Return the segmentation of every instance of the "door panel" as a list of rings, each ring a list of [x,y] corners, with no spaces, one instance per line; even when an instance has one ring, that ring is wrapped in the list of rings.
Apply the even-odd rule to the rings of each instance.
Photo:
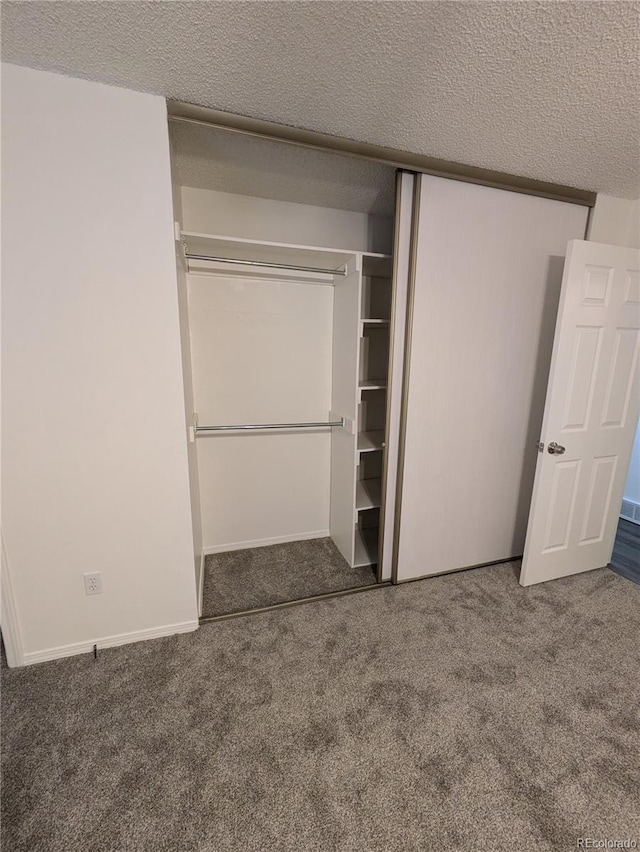
[[[559,462],[555,468],[547,517],[544,548],[546,553],[560,549],[564,549],[567,545],[575,507],[575,502],[580,475],[581,461],[572,461],[570,462]]]
[[[539,454],[520,583],[527,585],[607,565],[611,556],[620,506],[636,428],[640,398],[638,359],[640,348],[640,305],[636,286],[640,256],[639,251],[577,240],[569,244],[562,288],[544,418],[540,440],[545,449]],[[557,485],[571,468],[575,473],[571,489]],[[564,533],[554,545],[550,531],[564,525]],[[549,453],[550,441],[562,446],[562,454]]]
[[[404,580],[519,556],[523,551],[550,360],[567,241],[584,235],[588,210],[575,205],[423,175],[420,180],[413,278],[407,387],[405,402],[400,526],[397,543],[397,580]],[[577,430],[585,418],[592,390],[578,374],[566,418]],[[557,480],[558,495],[571,492],[581,471],[569,466]],[[597,359],[597,333],[587,328],[578,345]],[[559,547],[569,520],[566,516],[549,527],[549,540]],[[587,297],[594,299],[606,298],[606,283],[594,274]]]

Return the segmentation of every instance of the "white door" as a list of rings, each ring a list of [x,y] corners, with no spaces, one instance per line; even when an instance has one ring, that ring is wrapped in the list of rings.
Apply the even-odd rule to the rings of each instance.
[[[640,347],[640,251],[576,240],[569,243],[564,273],[534,487],[520,581],[524,586],[604,566],[610,561],[640,405],[638,358]]]
[[[417,178],[419,196],[415,203],[413,281],[407,339],[407,368],[401,445],[399,527],[396,538],[396,580],[401,581],[522,556],[537,457],[535,442],[539,438],[567,241],[584,236],[588,209],[578,205],[425,175]]]

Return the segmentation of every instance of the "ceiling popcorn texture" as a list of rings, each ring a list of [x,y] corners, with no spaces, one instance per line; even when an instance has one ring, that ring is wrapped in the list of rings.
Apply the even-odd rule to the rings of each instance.
[[[2,2],[2,60],[160,94],[179,100],[454,161],[623,197],[640,197],[640,5],[636,2],[399,2],[91,2]]]

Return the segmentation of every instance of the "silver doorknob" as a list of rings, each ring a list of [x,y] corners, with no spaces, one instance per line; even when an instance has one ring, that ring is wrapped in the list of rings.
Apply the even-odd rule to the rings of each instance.
[[[565,447],[555,442],[550,442],[548,446],[548,453],[553,454],[560,455],[565,453]]]

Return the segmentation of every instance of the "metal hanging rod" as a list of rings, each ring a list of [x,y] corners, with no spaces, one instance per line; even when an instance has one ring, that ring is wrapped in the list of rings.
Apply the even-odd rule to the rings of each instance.
[[[339,426],[345,428],[345,418],[335,421],[296,423],[270,424],[253,424],[229,425],[201,426],[197,424],[193,427],[195,434],[203,432],[246,431],[252,431],[272,429],[296,429],[315,428]]]
[[[194,254],[185,251],[185,257],[189,260],[211,261],[238,265],[280,269],[286,270],[344,276],[346,273],[344,269],[329,269],[279,263],[270,262],[254,261],[207,255]]]

